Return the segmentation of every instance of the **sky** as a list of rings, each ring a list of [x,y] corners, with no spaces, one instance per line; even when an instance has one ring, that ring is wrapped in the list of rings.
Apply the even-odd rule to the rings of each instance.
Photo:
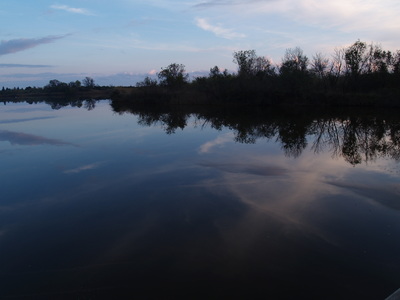
[[[358,40],[381,45],[384,49],[393,51],[400,48],[400,0],[197,0],[148,0],[144,1],[128,0],[34,0],[0,0],[0,86],[11,87],[42,86],[52,79],[68,82],[82,79],[87,76],[94,78],[96,83],[102,85],[133,85],[147,75],[153,75],[172,63],[184,64],[188,73],[192,75],[207,73],[214,66],[236,72],[236,66],[232,60],[232,52],[240,50],[255,50],[258,55],[267,57],[278,65],[287,49],[300,47],[309,58],[320,52],[330,57],[335,48],[346,47]]]

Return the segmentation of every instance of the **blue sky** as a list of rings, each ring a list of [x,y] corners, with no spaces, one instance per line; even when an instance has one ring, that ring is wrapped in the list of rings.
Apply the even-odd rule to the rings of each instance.
[[[384,49],[391,50],[400,49],[400,1],[396,0],[187,0],[148,0],[144,1],[126,0],[59,0],[24,0],[12,1],[0,0],[0,80],[0,86],[42,86],[52,78],[67,82],[90,76],[98,83],[104,85],[133,85],[147,74],[153,74],[173,62],[185,64],[188,73],[206,71],[216,65],[234,72],[236,68],[232,61],[233,51],[255,49],[258,55],[264,55],[278,64],[287,48],[301,47],[310,58],[318,51],[330,56],[335,47],[347,46],[357,40],[381,44]]]

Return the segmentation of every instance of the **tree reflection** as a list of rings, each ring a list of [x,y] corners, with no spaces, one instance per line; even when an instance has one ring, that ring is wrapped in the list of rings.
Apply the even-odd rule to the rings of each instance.
[[[399,119],[394,116],[391,119],[387,114],[385,119],[385,116],[375,117],[350,117],[346,119],[337,119],[333,118],[316,120],[313,125],[315,134],[312,148],[316,153],[324,150],[329,149],[335,157],[342,156],[345,160],[353,165],[359,164],[364,161],[365,162],[372,161],[379,157],[388,157],[399,161],[400,145],[399,141],[400,129]]]
[[[357,110],[344,112],[331,110],[329,113],[325,112],[306,110],[287,111],[274,108],[255,109],[245,108],[236,109],[224,107],[204,108],[194,107],[176,108],[172,109],[166,106],[149,109],[144,107],[130,106],[125,103],[112,101],[111,105],[116,113],[131,113],[138,116],[139,124],[146,126],[161,125],[167,134],[173,134],[178,128],[182,129],[187,126],[189,118],[193,117],[195,126],[210,127],[219,130],[227,128],[233,131],[235,141],[241,143],[255,143],[262,140],[274,141],[280,144],[286,156],[297,158],[308,147],[316,153],[329,150],[333,157],[341,157],[350,164],[355,165],[375,160],[380,157],[388,157],[400,161],[400,119],[395,113],[388,111],[362,111]]]
[[[189,118],[189,114],[184,114],[174,111],[164,112],[156,109],[154,110],[145,112],[141,111],[137,113],[139,118],[138,121],[139,124],[145,126],[158,126],[158,125],[162,126],[167,134],[173,134],[179,128],[183,130],[187,125],[187,119]],[[123,111],[118,111],[119,113],[123,113]]]
[[[29,104],[45,103],[50,106],[53,110],[58,110],[69,106],[74,107],[83,107],[88,110],[92,110],[96,107],[96,103],[101,100],[95,99],[74,99],[51,97],[46,97],[42,99],[33,99],[21,100],[19,99],[3,101],[4,105],[8,103],[16,103],[25,102]]]
[[[94,99],[87,99],[89,100],[85,100],[84,103],[84,107],[88,110],[90,111],[94,109],[96,105],[96,102],[98,102]]]

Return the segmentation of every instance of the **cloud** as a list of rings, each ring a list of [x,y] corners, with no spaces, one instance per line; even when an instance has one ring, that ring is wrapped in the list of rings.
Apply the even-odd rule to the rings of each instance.
[[[279,47],[287,48],[300,43],[306,44],[312,42],[316,46],[316,38],[326,48],[351,43],[343,34],[352,35],[354,39],[359,38],[368,42],[375,39],[379,42],[389,43],[392,49],[398,47],[396,42],[400,37],[400,22],[398,22],[398,12],[400,8],[400,2],[396,0],[379,1],[375,0],[339,0],[335,1],[325,0],[252,0],[248,1],[240,0],[204,0],[202,1],[192,1],[192,9],[199,11],[207,11],[207,15],[213,14],[219,17],[234,20],[242,25],[241,30],[248,36],[252,36],[257,28],[260,31],[273,28],[278,31],[284,31],[288,33],[295,33],[294,37],[284,39],[290,42],[287,46],[279,42]],[[325,35],[321,37],[322,30],[330,30]],[[333,44],[333,38],[341,42]],[[250,27],[251,31],[247,32]]]
[[[66,170],[62,173],[67,174],[76,174],[85,171],[94,169],[99,167],[102,163],[98,162],[100,163],[95,163],[81,166],[73,169]]]
[[[314,26],[330,28],[334,27],[349,32],[355,30],[367,30],[400,29],[397,13],[399,8],[399,4],[392,0],[387,0],[383,6],[383,1],[367,0],[368,1],[360,0],[348,1],[344,0],[330,1],[304,0],[300,1],[286,0],[280,5],[275,5],[265,6],[261,10],[265,12],[272,9],[298,21],[302,23]]]
[[[18,123],[22,122],[38,120],[42,120],[55,118],[56,117],[48,116],[46,117],[36,117],[32,118],[16,119],[4,120],[0,120],[0,124]],[[1,130],[0,133],[1,134]],[[1,139],[1,136],[0,137]]]
[[[225,134],[227,135],[220,136],[213,140],[205,143],[203,144],[199,147],[199,153],[201,154],[205,153],[209,153],[214,147],[218,146],[222,146],[227,143],[230,142],[232,142],[232,134]]]
[[[396,186],[398,189],[398,186],[388,185],[382,185],[382,184],[374,186],[370,184],[358,183],[336,182],[331,182],[327,181],[327,183],[337,187],[349,190],[360,196],[370,199],[376,203],[395,210],[400,210],[400,203],[399,198],[400,194],[399,190],[396,190]]]
[[[92,13],[85,9],[81,8],[75,8],[65,5],[52,5],[51,8],[55,10],[61,10],[72,13],[78,14],[89,15],[93,15]]]
[[[277,1],[275,0],[271,0],[267,1],[263,0],[217,0],[215,1],[208,1],[199,3],[194,5],[195,8],[209,8],[225,6],[243,5],[247,5],[253,3],[268,2],[273,1]]]
[[[19,52],[28,49],[38,46],[42,44],[46,44],[51,43],[59,39],[61,39],[67,36],[68,35],[63,35],[61,36],[49,36],[41,38],[36,39],[34,38],[26,38],[16,39],[5,41],[7,40],[2,40],[0,43],[0,56],[3,55]]]
[[[49,68],[54,67],[51,65],[39,65],[21,64],[0,64],[0,68]]]
[[[398,12],[400,8],[400,3],[396,0],[388,0],[384,2],[373,0],[356,0],[352,1],[342,0],[333,1],[323,0],[283,0],[279,1],[254,1],[251,9],[251,13],[271,14],[279,14],[290,19],[295,20],[300,23],[318,27],[319,28],[336,28],[348,32],[355,30],[372,30],[376,31],[385,30],[400,30],[400,24],[398,21]]]
[[[24,133],[20,132],[14,132],[2,130],[0,130],[0,141],[8,141],[13,145],[41,145],[45,144],[57,146],[70,145],[74,146],[70,143],[55,139],[51,139],[39,136]]]
[[[284,168],[278,166],[261,164],[257,165],[253,164],[237,163],[201,163],[198,165],[205,167],[210,167],[215,168],[221,171],[231,173],[235,173],[251,175],[266,176],[280,176],[288,174],[288,170]]]
[[[231,39],[244,38],[245,36],[244,34],[238,33],[235,32],[231,29],[224,28],[220,26],[211,25],[206,19],[202,18],[196,18],[195,20],[198,27],[206,31],[213,32],[216,36],[221,37],[227,39]]]

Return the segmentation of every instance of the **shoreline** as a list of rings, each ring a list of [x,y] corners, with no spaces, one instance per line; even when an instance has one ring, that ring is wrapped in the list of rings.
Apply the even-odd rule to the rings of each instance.
[[[381,92],[368,93],[352,92],[332,92],[322,93],[318,91],[309,93],[304,95],[291,95],[287,92],[277,93],[270,95],[254,94],[250,93],[242,95],[230,94],[226,94],[224,98],[220,95],[211,95],[206,91],[197,91],[189,87],[178,90],[173,90],[162,88],[114,87],[97,87],[99,88],[77,90],[70,92],[31,92],[23,90],[18,90],[7,93],[0,93],[0,102],[7,102],[40,101],[49,102],[63,102],[107,99],[121,103],[125,103],[129,105],[146,106],[162,106],[166,105],[183,106],[226,106],[243,107],[260,106],[283,107],[369,107],[395,108],[400,107],[400,94],[394,90],[385,90]]]

